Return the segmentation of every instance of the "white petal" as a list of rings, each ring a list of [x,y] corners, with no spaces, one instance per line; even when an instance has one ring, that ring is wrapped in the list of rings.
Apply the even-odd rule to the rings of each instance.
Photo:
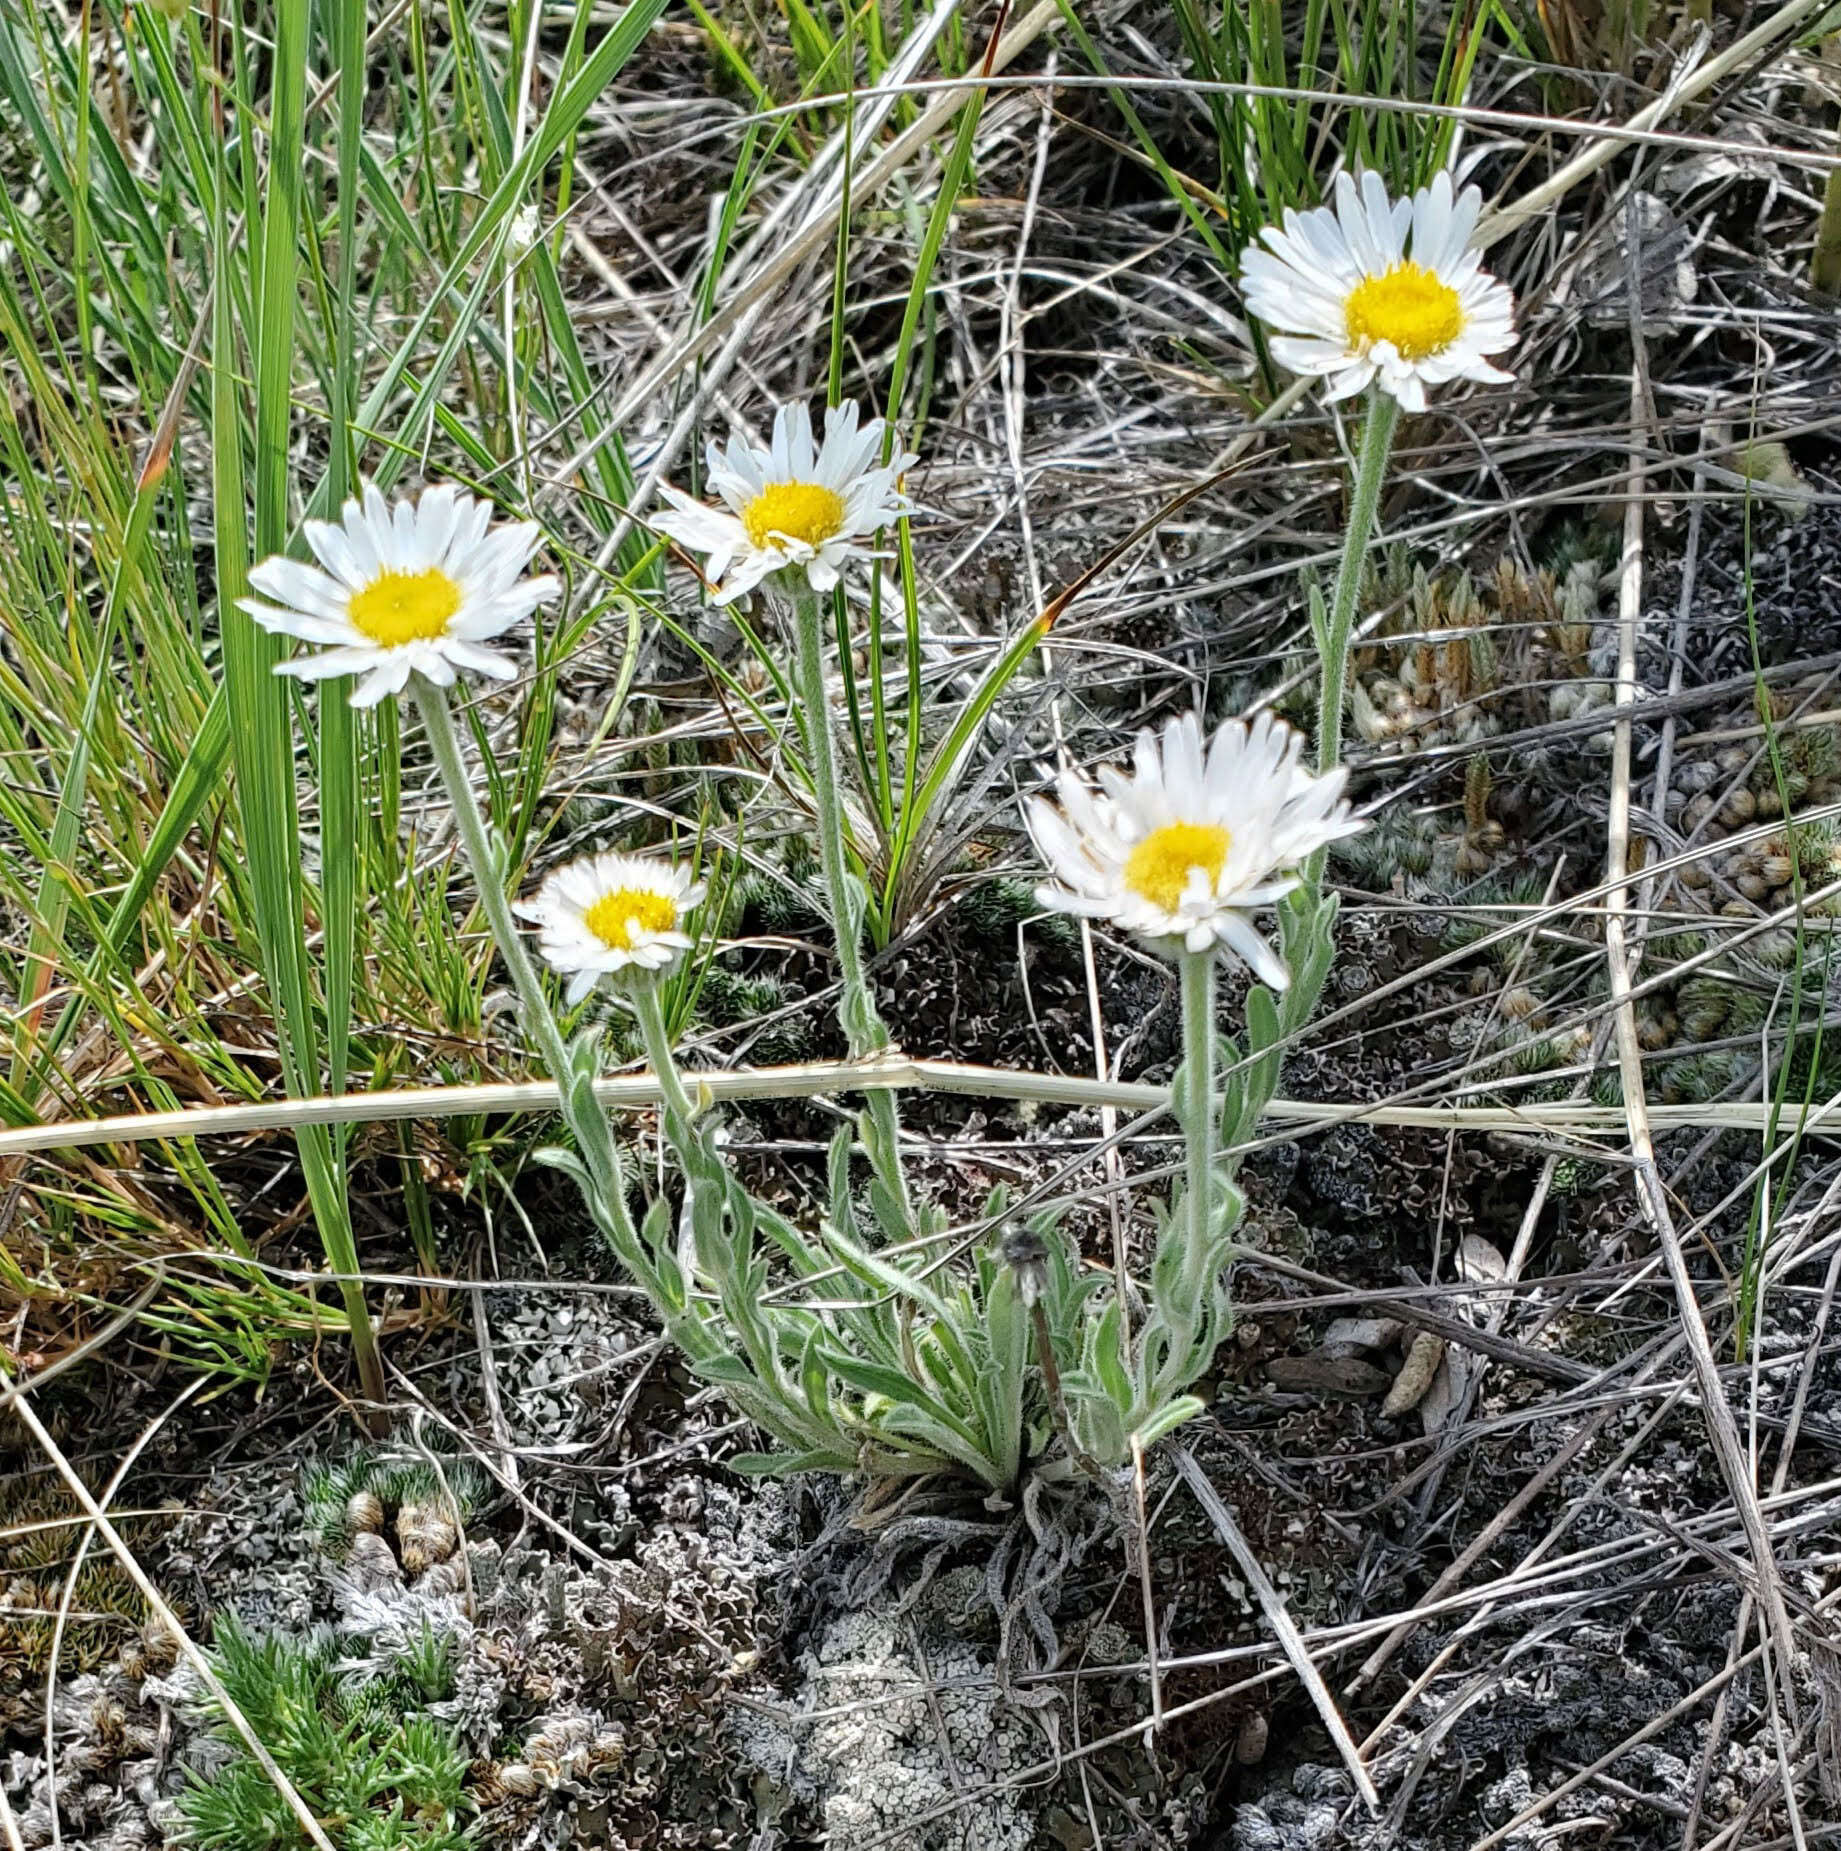
[[[453,665],[500,680],[514,680],[519,672],[517,663],[510,657],[478,646],[458,638],[444,638],[444,655]]]
[[[351,646],[328,649],[316,654],[297,656],[276,664],[275,673],[295,676],[304,680],[318,680],[354,673],[362,673],[382,664],[385,653],[370,646]]]
[[[1290,974],[1283,962],[1272,948],[1240,913],[1229,910],[1217,915],[1216,926],[1222,943],[1242,959],[1262,981],[1275,990],[1282,991],[1289,987]]]
[[[280,556],[274,556],[250,568],[248,579],[253,588],[276,603],[319,617],[344,619],[348,601],[346,589],[331,575],[307,564]]]
[[[391,652],[395,660],[385,659],[362,680],[351,696],[351,705],[355,708],[367,708],[377,705],[385,698],[400,695],[407,683],[412,668],[405,652]]]
[[[321,644],[342,644],[363,645],[367,641],[346,621],[305,615],[297,610],[270,607],[257,600],[245,598],[237,601],[237,607],[267,631]]]

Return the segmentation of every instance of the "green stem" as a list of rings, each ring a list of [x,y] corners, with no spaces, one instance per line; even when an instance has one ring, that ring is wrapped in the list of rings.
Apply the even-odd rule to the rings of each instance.
[[[1352,636],[1367,550],[1374,533],[1398,412],[1397,400],[1377,387],[1371,387],[1365,424],[1352,492],[1349,522],[1331,602],[1326,634],[1318,639],[1321,662],[1321,690],[1318,731],[1318,769],[1330,771],[1340,760],[1344,701]]]
[[[510,906],[502,854],[495,848],[471,788],[446,691],[417,675],[411,683],[435,765],[452,809],[456,826],[495,944],[508,970],[518,998],[522,1022],[558,1084],[566,1084],[571,1068],[567,1045]]]
[[[696,1108],[684,1084],[656,980],[640,976],[625,989],[637,1017],[648,1063],[661,1088],[664,1140],[676,1157],[687,1193],[680,1225],[694,1231],[689,1249],[680,1242],[679,1263],[689,1277],[698,1273],[714,1286],[721,1314],[707,1327],[700,1322],[689,1333],[701,1342],[693,1356],[709,1354],[711,1329],[719,1351],[739,1349],[764,1393],[780,1404],[782,1421],[772,1429],[787,1443],[799,1449],[818,1442],[799,1438],[804,1410],[781,1374],[770,1320],[750,1282],[745,1251],[739,1255],[725,1236],[752,1225],[745,1215],[723,1226],[722,1202],[743,1194],[695,1127]],[[667,1326],[684,1346],[687,1320]]]
[[[435,764],[454,815],[457,831],[497,948],[511,976],[523,1024],[560,1089],[564,1116],[573,1132],[596,1199],[590,1204],[619,1254],[670,1324],[676,1316],[630,1216],[618,1150],[606,1117],[591,1100],[585,1108],[575,1082],[575,1064],[511,908],[504,854],[495,844],[472,791],[446,692],[418,675],[410,682]]]
[[[1197,1306],[1210,1283],[1198,1272],[1210,1251],[1210,1223],[1214,1195],[1215,1067],[1215,958],[1212,952],[1182,954],[1181,975],[1184,1054],[1184,1132],[1186,1141],[1188,1245],[1182,1274],[1194,1291],[1190,1303]]]
[[[887,1045],[889,1039],[876,1011],[863,966],[861,941],[862,909],[852,896],[853,879],[847,858],[836,746],[827,703],[823,634],[819,602],[803,571],[789,571],[778,575],[795,611],[798,694],[802,706],[810,772],[817,804],[821,864],[834,921],[843,991],[841,1015],[851,1056],[860,1057]]]
[[[643,978],[631,984],[628,994],[639,1023],[648,1063],[658,1080],[672,1144],[679,1147],[688,1136],[696,1112],[675,1062],[672,1040],[656,984]]]
[[[1824,188],[1823,203],[1811,265],[1811,286],[1817,291],[1830,297],[1841,293],[1841,168],[1830,169]]]
[[[827,700],[823,630],[819,601],[802,570],[779,573],[779,587],[794,606],[796,630],[796,684],[804,719],[810,770],[818,811],[820,857],[834,924],[842,984],[839,1014],[850,1056],[858,1059],[887,1047],[890,1038],[876,1008],[862,959],[863,902],[848,861],[835,741]],[[893,1093],[881,1089],[871,1093],[867,1107],[869,1156],[912,1227],[912,1209],[899,1152],[899,1120]]]

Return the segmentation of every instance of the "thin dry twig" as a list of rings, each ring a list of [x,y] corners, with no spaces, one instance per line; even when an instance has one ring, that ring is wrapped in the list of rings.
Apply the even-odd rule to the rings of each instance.
[[[1789,1681],[1795,1661],[1789,1619],[1773,1549],[1735,1421],[1722,1386],[1694,1280],[1690,1274],[1655,1158],[1632,992],[1632,973],[1627,941],[1632,727],[1628,710],[1637,697],[1636,654],[1642,604],[1644,445],[1633,443],[1619,597],[1619,643],[1611,791],[1607,829],[1606,956],[1615,1023],[1615,1041],[1640,1198],[1663,1253],[1674,1290],[1703,1412],[1721,1472],[1745,1529],[1792,1719],[1797,1715]],[[1640,365],[1632,377],[1632,428],[1642,429],[1646,384]]]
[[[1245,1537],[1228,1505],[1223,1501],[1186,1446],[1173,1449],[1177,1468],[1215,1527],[1256,1594],[1270,1626],[1318,1712],[1371,1815],[1380,1816],[1381,1800],[1358,1748],[1283,1601]]]
[[[44,1686],[44,1734],[46,1765],[55,1778],[50,1811],[53,1850],[61,1843],[61,1817],[55,1794],[56,1750],[56,1696],[63,1641],[73,1612],[78,1584],[96,1534],[93,1524],[84,1530],[67,1571],[56,1615]],[[201,1374],[185,1385],[167,1407],[146,1425],[123,1455],[98,1498],[99,1507],[106,1510],[149,1443],[188,1400],[206,1386],[209,1378]]]
[[[1131,1439],[1132,1461],[1133,1514],[1136,1527],[1133,1544],[1140,1585],[1152,1706],[1151,1725],[1160,1729],[1165,1721],[1158,1647],[1158,1632],[1154,1581],[1151,1568],[1150,1525],[1147,1504],[1144,1452],[1135,1433]]]
[[[555,1112],[561,1103],[558,1087],[548,1080],[387,1089],[253,1104],[103,1116],[0,1130],[0,1156],[97,1146],[290,1130],[303,1125],[361,1124],[482,1114]],[[1168,1108],[1169,1086],[915,1058],[892,1051],[860,1061],[835,1060],[686,1075],[708,1102],[811,1097],[827,1094],[908,1088],[1005,1100],[1088,1107],[1110,1104],[1137,1112]],[[1277,1097],[1265,1109],[1274,1122],[1314,1129],[1348,1123],[1480,1131],[1560,1129],[1582,1136],[1622,1129],[1622,1107],[1537,1099],[1513,1106],[1413,1105],[1361,1102],[1343,1107]],[[1714,1101],[1651,1107],[1652,1128],[1757,1131],[1773,1126],[1812,1135],[1841,1136],[1841,1100],[1776,1112],[1769,1104]],[[642,1071],[597,1080],[596,1096],[610,1110],[644,1110],[658,1105],[662,1095],[655,1075]]]
[[[1718,55],[1681,74],[1664,94],[1629,117],[1625,130],[1650,130],[1682,104],[1697,98],[1734,71],[1741,70],[1819,13],[1830,0],[1789,0]],[[1585,150],[1548,179],[1511,204],[1491,213],[1478,223],[1478,246],[1485,249],[1551,210],[1573,188],[1612,162],[1627,144],[1609,138]]]

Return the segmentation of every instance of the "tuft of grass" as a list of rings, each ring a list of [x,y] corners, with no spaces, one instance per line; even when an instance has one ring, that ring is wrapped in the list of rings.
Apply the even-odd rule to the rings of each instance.
[[[76,34],[51,10],[0,0],[0,244],[0,353],[0,597],[10,614],[0,677],[0,898],[24,927],[0,949],[0,989],[23,1003],[0,1023],[0,1119],[7,1123],[387,1083],[430,1045],[470,1079],[490,1064],[480,1028],[489,961],[481,940],[443,906],[440,865],[400,846],[404,742],[393,715],[356,716],[336,697],[310,703],[271,673],[278,645],[234,609],[253,557],[294,547],[301,515],[330,513],[363,473],[386,486],[416,468],[482,485],[516,509],[526,420],[588,456],[582,529],[605,534],[635,485],[573,325],[550,240],[523,248],[508,233],[527,204],[568,205],[573,144],[660,16],[664,0],[640,0],[606,26],[579,10],[563,45],[546,40],[536,97],[477,33],[479,7],[411,11],[406,32],[367,32],[363,0],[310,9],[85,9]],[[285,1189],[251,1215],[271,1171],[246,1152],[167,1148],[167,1170],[63,1159],[10,1165],[0,1183],[26,1185],[0,1255],[0,1282],[38,1305],[30,1347],[51,1351],[81,1335],[89,1306],[164,1251],[187,1253],[142,1325],[146,1336],[207,1367],[260,1379],[275,1340],[345,1324],[371,1400],[384,1390],[363,1297],[349,1196],[395,1139],[304,1130],[297,1141],[307,1208],[337,1287],[330,1303],[271,1284],[257,1267],[270,1224],[297,1220]],[[583,614],[540,639],[538,667],[507,727],[520,744],[491,796],[520,859],[540,841],[551,764],[556,667],[612,597],[652,585],[653,554],[635,539]],[[294,485],[318,477],[326,486],[304,507]],[[491,311],[513,303],[509,343]]]

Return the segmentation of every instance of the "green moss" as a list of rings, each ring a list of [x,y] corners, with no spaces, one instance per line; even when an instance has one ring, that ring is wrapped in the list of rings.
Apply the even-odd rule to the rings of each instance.
[[[707,967],[698,999],[698,1015],[712,1027],[744,1026],[774,1015],[796,998],[780,979],[771,975],[744,976],[716,960]],[[797,1013],[769,1024],[749,1041],[749,1054],[754,1063],[767,1065],[799,1061],[811,1053],[813,1024],[806,1013]]]
[[[748,929],[773,932],[802,930],[824,917],[818,891],[820,869],[808,845],[788,850],[786,871],[779,875],[752,868],[732,883],[724,930],[731,936]]]
[[[441,1459],[439,1471],[425,1460],[394,1457],[362,1448],[340,1464],[311,1467],[303,1477],[302,1492],[308,1526],[329,1556],[341,1560],[349,1548],[353,1532],[352,1513],[354,1499],[369,1493],[384,1507],[387,1520],[405,1504],[427,1504],[439,1501],[458,1506],[453,1519],[463,1527],[482,1505],[488,1483],[483,1472],[470,1460],[455,1455]]]
[[[4,1587],[7,1612],[0,1622],[0,1683],[20,1667],[35,1680],[48,1668],[69,1569],[86,1526],[75,1504],[59,1489],[0,1495],[0,1528],[13,1533],[0,1539],[0,1587]],[[77,1579],[59,1649],[59,1664],[65,1674],[96,1669],[132,1636],[146,1616],[145,1601],[110,1552],[93,1543]],[[148,1536],[148,1524],[124,1519],[119,1527],[132,1540]]]
[[[455,1731],[416,1709],[448,1693],[452,1668],[444,1668],[433,1689],[398,1676],[352,1687],[338,1676],[339,1642],[329,1631],[300,1638],[255,1636],[232,1616],[219,1619],[212,1659],[226,1690],[340,1851],[453,1851],[468,1843],[462,1820],[471,1807],[465,1784],[470,1757]],[[238,1751],[207,1777],[191,1772],[179,1801],[185,1842],[206,1851],[289,1851],[308,1842],[294,1814],[225,1722],[219,1731]]]
[[[977,936],[1013,943],[1016,929],[1024,920],[1032,920],[1031,935],[1034,940],[1072,952],[1079,944],[1078,925],[1072,917],[1043,909],[1032,882],[1004,877],[974,882],[957,896],[954,910],[957,921]]]

